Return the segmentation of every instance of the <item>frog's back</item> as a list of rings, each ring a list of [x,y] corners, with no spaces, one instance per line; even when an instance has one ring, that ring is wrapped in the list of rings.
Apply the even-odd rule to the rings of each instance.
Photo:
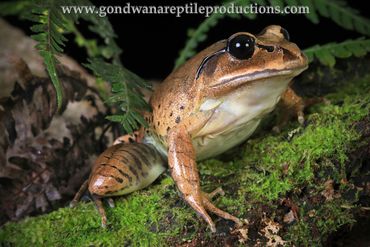
[[[152,119],[148,118],[152,131],[163,138],[165,138],[170,129],[179,124],[190,115],[198,110],[200,104],[200,100],[204,91],[202,85],[196,84],[196,80],[195,80],[198,68],[205,56],[211,51],[219,49],[224,45],[220,42],[218,42],[199,53],[170,74],[158,87],[154,92],[150,100],[150,104],[152,108]]]

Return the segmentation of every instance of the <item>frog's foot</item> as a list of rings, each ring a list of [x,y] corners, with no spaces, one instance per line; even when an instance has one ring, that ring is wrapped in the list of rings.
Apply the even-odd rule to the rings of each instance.
[[[107,198],[107,202],[110,208],[114,208],[115,206],[115,204],[113,198]]]
[[[205,208],[209,211],[216,214],[218,216],[228,220],[234,221],[238,227],[242,226],[242,221],[241,221],[236,217],[218,208],[212,204],[210,200],[217,195],[221,195],[221,196],[225,195],[225,193],[222,189],[221,187],[217,188],[217,189],[210,193],[202,193],[202,201]]]
[[[299,124],[303,125],[305,122],[304,109],[314,104],[325,102],[325,99],[321,97],[310,98],[308,99],[304,99],[299,96],[289,87],[282,96],[279,105],[279,116],[278,120],[277,125],[273,127],[273,131],[278,133],[283,126],[285,126],[288,121],[292,118],[296,117]]]
[[[209,194],[204,193],[201,191],[199,174],[196,163],[196,157],[190,134],[181,124],[177,129],[169,133],[168,141],[169,145],[168,152],[168,161],[172,176],[179,190],[182,194],[185,200],[208,224],[212,232],[216,232],[216,228],[214,223],[208,214],[207,210],[216,214],[226,219],[230,219],[238,224],[242,223],[235,217],[215,207],[210,201],[209,197],[215,196],[217,194],[222,194],[222,189],[217,189],[213,192]]]
[[[83,194],[86,190],[88,186],[88,180],[86,180],[81,186],[80,188],[73,199],[70,203],[70,207],[72,208],[75,207],[82,196]]]
[[[92,198],[94,202],[101,217],[101,226],[104,228],[106,228],[107,224],[107,219],[104,207],[103,208],[103,204],[101,198],[95,195],[93,195]]]
[[[139,130],[137,131],[132,132],[134,133],[124,135],[117,138],[113,143],[113,145],[119,144],[122,143],[132,143],[136,142],[139,143],[141,142],[143,137],[141,133],[143,132]]]

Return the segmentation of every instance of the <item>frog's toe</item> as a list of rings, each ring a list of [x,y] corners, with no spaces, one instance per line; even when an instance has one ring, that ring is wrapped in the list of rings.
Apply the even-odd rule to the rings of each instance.
[[[102,217],[101,220],[101,227],[103,228],[107,228],[107,218],[106,217]]]
[[[115,204],[113,198],[107,198],[107,202],[110,208],[114,208],[115,206]]]
[[[74,200],[70,202],[69,205],[70,208],[74,208],[77,204],[79,202]]]
[[[216,188],[214,191],[213,191],[209,193],[203,193],[206,197],[207,195],[207,198],[211,200],[212,199],[216,196],[221,195],[219,196],[224,196],[225,194],[225,193],[221,187]]]
[[[241,220],[240,220],[236,217],[218,208],[210,202],[210,201],[207,195],[203,194],[202,200],[203,198],[203,204],[206,209],[211,212],[217,215],[222,218],[235,222],[238,227],[242,226],[243,224]]]
[[[85,180],[83,184],[81,186],[77,193],[75,195],[73,199],[70,203],[69,206],[72,208],[76,206],[78,202],[81,198],[83,194],[86,190],[88,186],[88,180]]]
[[[303,125],[305,121],[304,114],[302,110],[299,110],[297,113],[298,119],[297,117],[299,124]]]

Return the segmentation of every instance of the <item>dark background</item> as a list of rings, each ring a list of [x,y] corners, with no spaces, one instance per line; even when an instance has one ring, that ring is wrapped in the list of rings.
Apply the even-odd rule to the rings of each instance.
[[[146,79],[164,79],[173,69],[175,60],[184,46],[187,38],[187,29],[196,27],[206,18],[202,15],[184,14],[179,18],[172,15],[133,15],[113,14],[108,16],[118,37],[116,41],[123,51],[122,58],[124,66]],[[198,50],[203,48],[219,40],[224,39],[236,32],[243,31],[258,33],[267,25],[276,24],[281,25],[290,32],[291,40],[303,49],[318,44],[325,44],[329,42],[341,42],[347,39],[354,39],[363,36],[359,33],[343,29],[329,19],[319,16],[320,24],[314,24],[303,15],[266,15],[258,15],[254,21],[244,17],[239,19],[223,18],[208,34],[208,39],[200,44]],[[215,1],[130,1],[131,5],[177,5],[198,2],[198,5],[220,5]],[[65,52],[80,62],[85,62],[87,55],[84,49],[76,46],[72,40],[72,36],[67,36],[70,40],[67,45]],[[358,10],[363,17],[369,17],[368,1],[348,1],[348,5]],[[18,21],[15,17],[7,18],[11,23],[21,27],[28,34],[32,34],[29,29],[30,23]],[[93,1],[94,5],[101,6],[118,5],[125,6],[126,1]],[[88,37],[95,36],[88,32],[83,22],[80,30]]]

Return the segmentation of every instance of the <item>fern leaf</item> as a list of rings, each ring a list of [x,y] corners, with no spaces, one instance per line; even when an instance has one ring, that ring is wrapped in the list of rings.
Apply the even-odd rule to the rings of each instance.
[[[314,3],[312,0],[300,0],[300,4],[304,6],[308,6],[310,11],[308,12],[310,13],[306,13],[306,17],[312,22],[315,24],[318,24],[319,22],[319,17],[318,17]]]
[[[35,34],[30,36],[38,42],[36,47],[39,51],[40,55],[43,57],[46,69],[55,88],[57,97],[57,106],[59,110],[62,106],[63,90],[56,71],[56,65],[58,62],[55,56],[62,52],[66,39],[63,35],[66,25],[67,18],[62,14],[58,4],[60,1],[56,0],[40,1],[39,0],[33,1],[20,0],[18,1],[13,1],[5,2],[0,4],[0,15],[17,15],[22,19],[27,19],[36,23],[30,28]]]
[[[335,23],[344,28],[349,30],[353,30],[370,37],[370,20],[359,15],[358,11],[349,7],[344,1],[338,0],[335,1],[331,0],[301,0],[301,4],[305,5],[310,6],[310,13],[316,14],[316,12],[325,17],[332,19]],[[317,23],[315,19],[310,18],[311,14],[306,16],[315,23]]]
[[[56,67],[58,62],[55,56],[62,52],[65,44],[66,39],[62,33],[65,28],[65,19],[58,8],[54,5],[52,1],[44,3],[45,5],[42,4],[33,6],[32,13],[31,15],[27,16],[27,18],[33,21],[35,21],[38,23],[31,27],[31,30],[37,34],[30,36],[38,42],[37,46],[36,46],[44,60],[45,65],[53,85],[56,91],[57,99],[57,106],[59,110],[62,105],[63,95],[63,91],[62,86],[57,74]]]
[[[108,98],[107,103],[118,105],[123,114],[109,116],[106,118],[112,121],[121,123],[127,133],[131,133],[141,125],[147,126],[147,123],[139,113],[145,111],[150,111],[150,107],[143,98],[143,95],[139,92],[140,88],[146,88],[151,89],[150,85],[135,74],[120,65],[106,63],[102,59],[94,58],[89,60],[89,64],[85,64],[85,66],[91,69],[95,75],[112,84],[112,89],[113,95]]]
[[[334,58],[345,58],[349,57],[353,55],[359,57],[366,55],[370,50],[370,39],[365,39],[361,38],[356,40],[348,40],[341,43],[330,43],[325,45],[319,46],[321,45],[316,45],[310,48],[305,49],[304,52],[307,56],[310,62],[315,58],[316,58],[324,65],[332,67],[335,65],[336,59]]]
[[[63,91],[62,86],[59,80],[56,69],[56,60],[53,55],[52,53],[45,51],[40,51],[41,56],[44,58],[44,62],[46,66],[46,68],[51,79],[55,88],[57,97],[57,105],[59,110],[62,104],[62,99],[63,95],[62,93]]]
[[[120,55],[122,51],[119,47],[115,41],[116,35],[111,24],[108,19],[108,17],[101,17],[94,14],[82,13],[75,16],[76,20],[80,18],[88,22],[88,29],[102,38],[104,45],[97,48],[98,54],[90,51],[90,54],[94,54],[94,56],[102,56],[107,59],[113,58],[113,60],[116,64],[120,64]],[[88,0],[73,0],[69,5],[93,6],[93,4]],[[81,33],[78,38],[83,39]],[[86,42],[90,42],[87,39]]]
[[[309,7],[310,11],[305,15],[309,20],[315,24],[319,23],[319,15],[329,18],[342,27],[346,29],[357,31],[370,37],[370,21],[358,14],[358,11],[348,7],[343,1],[339,0],[272,0],[268,1],[262,0],[256,0],[246,1],[238,0],[225,3],[226,4],[234,3],[236,5],[244,6],[248,5],[252,2],[261,5],[268,5],[281,8],[287,6],[296,6],[300,5]],[[181,50],[179,56],[175,62],[175,68],[184,63],[187,59],[195,54],[197,45],[207,37],[207,33],[212,25],[216,25],[219,20],[226,16],[233,18],[237,18],[241,15],[231,14],[220,15],[215,13],[204,21],[194,30],[190,30],[188,33],[189,38],[186,43],[185,47]],[[327,61],[327,64],[331,64],[335,63],[330,55],[324,54],[319,55],[323,61]],[[253,19],[256,16],[249,14],[245,14],[246,17]]]
[[[25,13],[29,11],[32,6],[32,2],[31,1],[27,1],[20,0],[16,1],[9,1],[0,3],[0,16],[4,16],[17,15],[22,19],[24,19]]]

